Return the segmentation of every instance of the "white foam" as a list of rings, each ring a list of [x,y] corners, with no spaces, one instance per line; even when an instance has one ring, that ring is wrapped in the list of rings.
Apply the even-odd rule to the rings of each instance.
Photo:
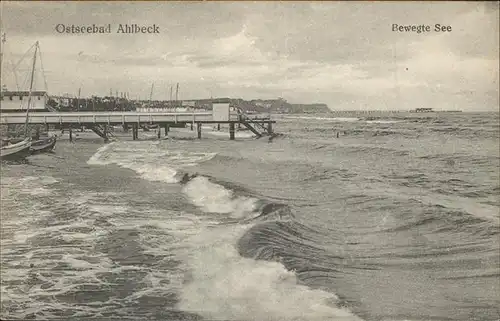
[[[8,195],[10,191],[15,190],[18,192],[35,196],[46,196],[51,194],[52,192],[50,185],[54,184],[58,182],[58,180],[50,176],[26,176],[22,177],[2,177],[1,185],[3,190],[5,188]]]
[[[131,169],[135,171],[142,176],[141,178],[151,181],[163,181],[167,183],[177,183],[178,179],[174,176],[177,174],[177,171],[169,167],[156,164],[144,164],[140,165],[135,163],[127,162],[117,162],[118,165],[125,168]]]
[[[348,310],[339,308],[334,304],[339,300],[334,294],[300,285],[294,272],[287,270],[281,263],[264,261],[241,257],[236,248],[237,241],[251,225],[223,225],[209,226],[205,224],[198,227],[198,231],[183,241],[186,247],[178,249],[177,254],[184,263],[188,271],[187,280],[180,290],[180,300],[178,308],[199,314],[209,319],[272,321],[304,320],[361,320]],[[208,213],[222,213],[239,218],[247,216],[255,211],[256,199],[243,197],[235,197],[231,191],[218,184],[212,183],[205,177],[199,176],[187,183],[183,190],[193,203]]]
[[[343,122],[353,122],[358,121],[361,119],[354,117],[337,117],[333,118],[333,120]]]
[[[64,210],[85,213],[84,217],[62,218],[50,211],[39,209],[47,207],[37,197],[23,198],[23,202],[18,205],[14,202],[8,209],[14,214],[2,217],[3,227],[12,227],[8,236],[1,241],[2,284],[1,289],[2,305],[9,308],[2,312],[2,318],[11,319],[26,319],[31,313],[40,318],[54,319],[59,311],[70,311],[89,316],[96,317],[99,313],[114,308],[102,302],[98,302],[92,307],[57,301],[54,296],[63,295],[71,295],[83,285],[93,284],[99,286],[107,287],[100,277],[103,273],[112,273],[124,268],[115,266],[114,262],[103,254],[96,251],[96,243],[109,231],[96,225],[94,219],[109,215],[111,209],[115,215],[128,211],[127,204],[117,202],[117,207],[102,205],[104,198],[106,202],[117,193],[83,193],[74,189],[74,197],[58,194],[53,199],[55,210]],[[10,179],[8,186],[2,185],[2,189],[14,190],[13,199],[29,192],[29,188],[37,188],[53,184],[58,180],[48,177],[30,177]],[[2,214],[5,210],[5,204],[2,199]]]
[[[235,134],[235,138],[252,138],[256,135],[249,131],[236,131]],[[211,130],[206,132],[206,134],[213,136],[222,137],[228,137],[229,135],[229,133],[227,132],[214,130]]]
[[[255,210],[257,199],[240,196],[241,197],[234,197],[232,192],[220,185],[210,182],[206,177],[198,176],[187,183],[183,190],[194,204],[202,208],[205,212],[212,213],[221,213],[230,214],[231,217],[236,218],[243,218],[247,216]]]
[[[312,120],[316,120],[333,121],[346,122],[350,122],[359,121],[360,119],[356,117],[322,117],[304,116],[286,116],[285,119],[293,119]]]
[[[104,153],[116,143],[117,142],[112,142],[99,148],[94,155],[90,157],[90,158],[87,162],[87,164],[92,165],[104,165],[109,164],[105,161],[101,161],[100,159]]]
[[[329,117],[323,117],[305,116],[284,116],[284,119],[296,119],[313,120],[332,120],[335,118]]]
[[[349,311],[335,306],[337,298],[334,294],[319,290],[314,290],[299,284],[294,273],[285,269],[282,263],[262,261],[241,257],[234,245],[249,226],[235,225],[205,228],[188,240],[189,247],[184,254],[184,260],[188,263],[189,271],[188,281],[181,290],[179,309],[196,313],[210,319],[276,321],[301,320],[305,321],[318,320],[360,320]]]
[[[366,123],[381,124],[389,124],[396,123],[400,123],[403,121],[391,120],[367,120]]]
[[[49,185],[54,184],[58,182],[58,180],[50,176],[39,176],[35,177],[31,176],[27,176],[20,179],[19,179],[21,182],[30,184],[34,182],[36,182],[43,185]]]
[[[182,151],[173,151],[162,149],[159,142],[115,142],[100,148],[90,159],[86,162],[91,165],[104,165],[115,164],[121,167],[133,170],[140,175],[143,179],[151,181],[162,181],[168,183],[176,183],[179,181],[177,177],[178,169],[195,165],[199,163],[210,159],[214,157],[217,153],[190,153]]]
[[[221,137],[225,137],[225,138],[229,137],[229,130],[227,127],[223,128],[219,131],[211,127],[207,127],[203,126],[202,129],[202,136],[208,135],[206,136]],[[256,135],[248,131],[235,131],[235,138],[241,138],[243,139],[248,138],[252,138]],[[193,137],[196,133],[196,131],[191,131],[190,129],[186,128],[173,128],[172,131],[186,134],[189,133],[193,135]]]

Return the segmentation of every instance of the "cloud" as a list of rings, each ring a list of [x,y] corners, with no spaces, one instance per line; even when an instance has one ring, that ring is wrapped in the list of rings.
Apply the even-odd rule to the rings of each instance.
[[[210,94],[246,98],[273,98],[281,96],[291,101],[304,102],[312,101],[328,103],[331,108],[359,109],[398,108],[404,98],[409,108],[427,104],[437,108],[452,103],[462,109],[497,109],[498,83],[498,5],[478,3],[432,3],[284,2],[245,2],[239,3],[217,2],[120,2],[116,3],[96,2],[2,2],[2,30],[7,31],[9,60],[17,60],[34,41],[40,41],[48,74],[49,88],[52,93],[76,92],[82,86],[83,92],[100,95],[108,93],[110,87],[130,92],[132,96],[147,96],[154,81],[158,96],[166,97],[171,83],[181,82],[182,98],[201,98]],[[57,23],[78,25],[134,23],[159,25],[162,33],[153,35],[79,35],[57,34],[54,29]],[[451,33],[401,33],[392,31],[392,24],[427,24],[433,26],[437,23],[453,26]]]

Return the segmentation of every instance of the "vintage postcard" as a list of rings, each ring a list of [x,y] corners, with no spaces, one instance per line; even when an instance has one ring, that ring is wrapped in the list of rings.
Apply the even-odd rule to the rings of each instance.
[[[500,321],[500,217],[499,2],[203,1],[35,1],[1,1],[1,201],[0,205],[1,320],[316,321]]]

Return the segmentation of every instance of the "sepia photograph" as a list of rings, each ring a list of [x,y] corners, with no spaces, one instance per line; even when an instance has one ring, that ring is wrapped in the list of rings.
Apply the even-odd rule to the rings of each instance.
[[[407,1],[1,1],[0,6],[1,81],[0,130],[0,320],[284,321],[500,321],[500,207],[499,2]]]

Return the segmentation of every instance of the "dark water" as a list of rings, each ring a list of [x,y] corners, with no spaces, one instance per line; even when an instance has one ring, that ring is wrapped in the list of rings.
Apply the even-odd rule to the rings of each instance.
[[[2,164],[1,175],[1,315],[2,319],[121,320],[500,320],[499,114],[462,114],[379,116],[340,119],[332,116],[285,116],[275,129],[285,135],[269,143],[267,139],[227,141],[228,137],[207,137],[201,140],[119,141],[104,146],[99,139],[80,139],[74,144],[60,140],[53,155],[32,156],[27,164]],[[186,184],[178,183],[184,173],[199,174]]]

